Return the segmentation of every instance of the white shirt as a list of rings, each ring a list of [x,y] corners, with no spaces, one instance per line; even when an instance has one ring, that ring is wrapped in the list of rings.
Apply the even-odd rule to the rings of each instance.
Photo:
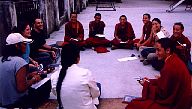
[[[99,104],[98,99],[98,98],[100,94],[99,89],[97,86],[95,81],[92,76],[90,71],[87,69],[81,68],[76,65],[78,64],[73,64],[72,66],[67,69],[67,72],[65,77],[62,83],[61,90],[61,101],[64,108],[65,109],[97,109],[95,106],[95,104]]]

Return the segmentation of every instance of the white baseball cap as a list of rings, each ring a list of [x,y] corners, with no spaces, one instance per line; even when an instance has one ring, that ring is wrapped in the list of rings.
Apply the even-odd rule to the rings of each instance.
[[[32,39],[28,39],[23,37],[20,33],[11,33],[11,35],[10,33],[6,39],[7,44],[5,45],[17,44],[15,43],[24,42],[32,42]]]

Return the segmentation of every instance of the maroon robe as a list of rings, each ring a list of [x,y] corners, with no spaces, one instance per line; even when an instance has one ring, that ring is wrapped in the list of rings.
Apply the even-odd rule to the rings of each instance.
[[[84,31],[83,26],[78,20],[76,23],[76,27],[74,28],[72,27],[72,23],[70,20],[65,26],[65,33],[64,42],[67,43],[65,42],[72,43],[73,43],[80,47],[82,47],[86,45],[85,41],[84,40]],[[71,38],[78,39],[80,39],[80,41],[75,41],[71,40]]]
[[[105,38],[100,38],[94,35],[99,34],[104,34],[104,30],[105,24],[103,21],[98,22],[98,23],[95,21],[91,21],[89,24],[89,38],[86,39],[86,42],[87,46],[91,47],[104,46],[109,46],[110,42],[110,41]]]
[[[126,22],[125,26],[122,26],[120,23],[116,24],[115,28],[115,32],[114,35],[118,37],[120,40],[121,38],[121,41],[126,42],[127,40],[127,43],[125,43],[121,44],[119,40],[118,41],[115,37],[112,41],[112,45],[113,45],[119,48],[132,48],[134,43],[133,40],[135,37],[134,31],[131,24],[132,23]]]
[[[147,23],[143,25],[142,34],[144,35],[144,39],[142,40],[140,44],[142,44],[150,37],[152,26],[152,22],[151,21],[147,22]],[[134,43],[138,43],[140,40],[141,39],[136,39],[135,38]],[[149,43],[147,43],[142,46],[151,46],[151,44]]]
[[[178,49],[177,47],[176,52],[176,53],[183,61],[187,63],[189,61],[191,61],[191,57],[190,53],[191,47],[191,43],[189,39],[183,35],[181,37],[177,38],[172,35],[171,38],[174,42],[175,42],[176,46],[180,46],[180,44],[186,44],[186,47],[183,47],[183,49]]]
[[[161,77],[158,79],[151,79],[150,82],[145,82],[143,86],[142,94],[142,98],[139,98],[134,100],[127,105],[126,109],[190,109],[191,105],[191,78],[187,68],[183,61],[175,54],[174,54],[167,59],[163,68],[160,72]]]

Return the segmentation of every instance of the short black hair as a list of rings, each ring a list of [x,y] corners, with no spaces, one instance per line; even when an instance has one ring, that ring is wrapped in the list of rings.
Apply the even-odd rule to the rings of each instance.
[[[182,30],[184,30],[184,26],[181,22],[177,22],[173,24],[175,25],[173,26],[177,25],[180,26]]]
[[[96,13],[95,16],[100,16],[101,18],[101,14],[100,13]]]
[[[161,20],[159,18],[155,18],[151,21],[154,22],[152,21],[157,21],[161,26]]]
[[[127,21],[127,17],[125,15],[121,15],[119,19],[121,19],[121,17],[125,17]]]
[[[161,44],[161,47],[164,48],[165,51],[167,49],[170,48],[170,52],[173,53],[175,51],[176,47],[174,42],[169,38],[162,38],[158,40],[155,42]]]
[[[149,19],[151,19],[151,15],[147,13],[143,14],[143,18],[145,15],[148,16]]]

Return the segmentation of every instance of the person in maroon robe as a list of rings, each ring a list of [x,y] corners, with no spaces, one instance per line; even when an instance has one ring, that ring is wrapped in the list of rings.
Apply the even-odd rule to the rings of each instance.
[[[133,100],[127,105],[126,109],[188,109],[192,106],[191,101],[192,94],[191,87],[191,78],[187,68],[184,62],[174,53],[173,52],[175,47],[171,39],[167,38],[162,38],[157,41],[155,45],[156,49],[156,53],[157,55],[159,60],[164,60],[165,64],[161,71],[160,72],[160,77],[156,79],[149,79],[145,77],[140,83],[143,85],[142,96],[141,98],[137,98]]]
[[[141,46],[154,46],[148,42],[150,42],[151,41],[147,41],[150,36],[152,27],[152,22],[150,20],[151,17],[150,14],[146,13],[144,14],[143,15],[143,23],[144,23],[142,31],[142,37],[141,35],[140,39],[135,39],[134,41],[134,45],[138,48]]]
[[[83,26],[77,19],[77,13],[73,12],[72,12],[70,16],[70,20],[71,19],[65,26],[65,31],[64,44],[64,46],[66,42],[69,43],[75,44],[76,45],[82,49],[84,49],[84,47],[86,44],[84,40],[84,31]]]
[[[90,22],[89,25],[89,38],[86,39],[86,43],[88,47],[98,47],[102,46],[105,47],[110,45],[110,41],[108,40],[104,37],[99,37],[96,35],[104,35],[104,32],[105,24],[102,20],[101,22],[101,15],[100,13],[96,13],[94,17],[95,20]]]
[[[186,64],[191,63],[191,57],[190,53],[191,47],[191,43],[189,39],[183,35],[184,27],[182,23],[178,22],[179,23],[175,23],[173,27],[173,35],[171,37],[172,41],[173,40],[176,45],[176,52],[177,54]]]
[[[119,48],[124,48],[131,49],[133,48],[133,44],[134,44],[133,40],[135,37],[134,31],[132,27],[131,22],[130,24],[127,20],[127,17],[125,15],[121,15],[119,19],[120,23],[116,24],[115,28],[114,37],[115,37],[112,41],[112,47],[111,49],[113,50]]]

